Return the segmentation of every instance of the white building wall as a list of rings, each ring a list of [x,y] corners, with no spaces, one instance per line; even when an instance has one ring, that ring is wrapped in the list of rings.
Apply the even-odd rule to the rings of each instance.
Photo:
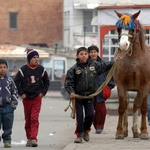
[[[64,0],[64,12],[69,12],[69,15],[67,19],[68,21],[68,28],[66,31],[64,28],[64,47],[66,51],[71,51],[76,49],[80,46],[83,46],[84,42],[83,41],[85,40],[86,47],[91,45],[92,44],[98,45],[99,47],[99,32],[98,32],[95,34],[86,34],[86,36],[82,35],[84,34],[83,27],[83,10],[89,10],[98,11],[95,9],[97,6],[108,5],[132,5],[149,4],[149,0],[135,0],[137,1],[129,0],[85,0]],[[107,11],[103,10],[103,12],[99,11],[97,12],[99,13],[98,16],[104,16],[97,19],[99,20],[97,21],[99,25],[102,25],[107,23],[109,26],[110,24],[114,25],[117,19],[118,19],[114,12],[114,10]],[[150,19],[150,18],[148,15],[144,16],[143,14],[145,14],[148,9],[144,9],[139,16],[139,20],[140,19],[142,24],[145,24],[146,21]],[[130,9],[128,12],[132,14],[135,12],[139,11],[135,9]],[[120,12],[123,12],[123,9],[121,9]],[[109,14],[109,15],[107,14],[108,12]]]

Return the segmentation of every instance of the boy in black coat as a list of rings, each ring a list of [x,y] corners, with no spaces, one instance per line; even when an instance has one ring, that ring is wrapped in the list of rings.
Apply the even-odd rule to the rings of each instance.
[[[91,61],[92,60],[88,59],[89,57],[87,48],[83,47],[79,47],[77,51],[77,55],[76,64],[71,67],[67,72],[66,78],[65,81],[65,88],[68,92],[70,96],[70,98],[74,98],[75,99],[76,119],[77,123],[76,124],[76,128],[75,133],[77,137],[74,142],[77,143],[81,143],[82,141],[82,137],[85,141],[89,141],[90,139],[89,134],[93,120],[94,114],[93,102],[92,98],[88,99],[81,99],[75,98],[75,94],[78,94],[83,96],[87,96],[96,92],[97,88],[96,89],[96,84],[98,80],[98,76],[104,72],[105,72],[111,68],[114,62],[110,62],[104,63],[106,62],[99,63],[101,62]],[[84,109],[85,115],[83,112],[83,107]]]

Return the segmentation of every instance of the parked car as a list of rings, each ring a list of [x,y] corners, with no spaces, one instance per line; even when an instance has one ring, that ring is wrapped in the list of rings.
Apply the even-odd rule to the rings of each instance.
[[[61,87],[60,91],[65,100],[69,100],[70,99],[69,96],[68,92],[65,90],[64,84],[66,76],[67,75],[63,75],[61,79]]]

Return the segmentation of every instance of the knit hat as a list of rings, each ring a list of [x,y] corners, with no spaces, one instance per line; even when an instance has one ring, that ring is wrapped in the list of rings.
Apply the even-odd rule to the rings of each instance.
[[[90,45],[92,46],[88,47],[88,52],[90,53],[91,50],[97,50],[95,51],[99,52],[99,48],[95,45]]]
[[[0,59],[0,64],[5,64],[8,68],[7,61],[3,59],[2,59]]]
[[[39,55],[39,53],[35,50],[31,48],[26,48],[26,50],[25,50],[27,53],[27,59],[29,63],[31,59],[36,55],[40,56]]]
[[[78,55],[80,51],[84,51],[88,52],[87,48],[85,47],[80,47],[77,49],[77,53]]]

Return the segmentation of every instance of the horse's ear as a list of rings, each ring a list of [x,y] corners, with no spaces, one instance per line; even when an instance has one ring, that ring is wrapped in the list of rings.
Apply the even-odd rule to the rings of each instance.
[[[135,20],[139,15],[141,11],[139,10],[138,12],[132,15],[133,19]]]
[[[115,10],[114,11],[120,19],[121,16],[123,15]]]

